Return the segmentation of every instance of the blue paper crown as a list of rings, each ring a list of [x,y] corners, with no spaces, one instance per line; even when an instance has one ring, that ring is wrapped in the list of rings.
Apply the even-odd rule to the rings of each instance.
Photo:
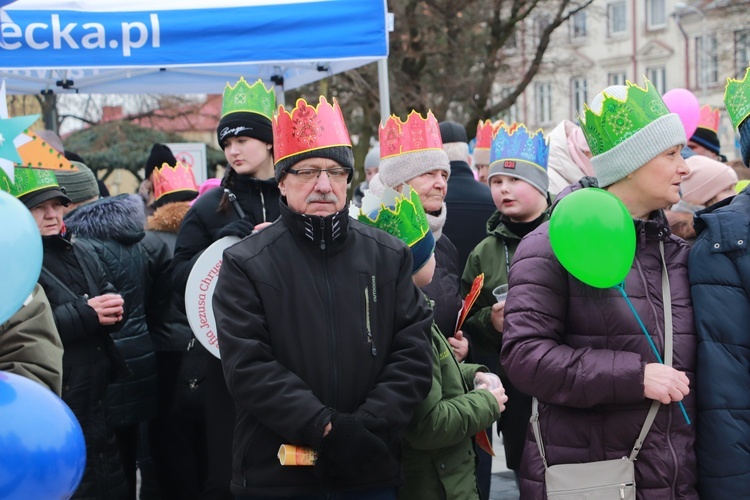
[[[517,160],[533,164],[547,171],[549,151],[549,146],[540,128],[534,135],[530,135],[525,125],[513,125],[509,127],[502,123],[493,139],[490,151],[490,166],[497,161]]]

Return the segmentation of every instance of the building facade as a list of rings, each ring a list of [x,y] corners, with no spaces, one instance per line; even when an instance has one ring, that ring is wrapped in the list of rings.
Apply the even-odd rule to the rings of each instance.
[[[724,154],[730,159],[738,157],[735,134],[723,103],[723,95],[727,76],[742,78],[750,60],[750,0],[728,0],[679,2],[675,0],[595,0],[587,8],[578,12],[555,31],[539,72],[514,105],[498,118],[526,123],[530,127],[541,128],[548,132],[564,118],[576,122],[584,104],[609,85],[624,84],[626,80],[642,85],[647,77],[662,94],[674,88],[688,88],[703,103],[721,109],[721,123],[718,132]],[[549,21],[544,15],[539,15],[518,27],[514,41],[504,50],[523,68],[537,44],[538,34]],[[496,94],[499,98],[515,80],[510,72],[496,86]]]

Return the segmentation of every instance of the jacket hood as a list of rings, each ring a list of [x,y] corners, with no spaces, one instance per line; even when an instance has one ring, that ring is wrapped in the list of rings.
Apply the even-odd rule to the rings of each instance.
[[[184,201],[182,202],[175,202],[166,204],[158,208],[152,215],[147,218],[146,229],[153,231],[160,231],[170,233],[177,234],[180,226],[186,214],[190,208],[190,201]]]
[[[141,240],[145,236],[144,229],[146,220],[143,202],[138,195],[124,194],[112,197],[103,198],[95,202],[81,206],[69,213],[64,219],[66,225],[77,237],[104,240],[115,240],[124,244],[132,244]]]

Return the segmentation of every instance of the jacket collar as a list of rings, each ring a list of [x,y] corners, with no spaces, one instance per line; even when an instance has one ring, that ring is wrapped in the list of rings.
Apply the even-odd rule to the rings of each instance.
[[[459,161],[450,161],[450,174],[451,178],[455,176],[470,176],[474,181],[474,176],[472,170],[467,162],[458,160]]]
[[[350,217],[347,208],[341,211],[325,217],[305,215],[294,211],[288,207],[284,197],[280,201],[280,210],[282,218],[294,236],[309,245],[324,249],[333,250],[341,246],[347,237]]]
[[[728,198],[695,214],[694,224],[698,237],[704,232],[708,232],[704,237],[708,240],[712,253],[720,253],[735,250],[747,250],[750,234],[748,227],[748,218],[747,214],[750,209],[750,191],[745,190],[732,198]]]

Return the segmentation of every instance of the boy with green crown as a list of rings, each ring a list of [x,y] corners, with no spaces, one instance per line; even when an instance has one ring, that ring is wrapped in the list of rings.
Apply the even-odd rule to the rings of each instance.
[[[487,237],[478,244],[468,257],[461,284],[463,295],[469,291],[476,276],[484,272],[484,284],[479,296],[469,313],[464,328],[472,340],[476,359],[486,364],[500,377],[509,397],[507,408],[498,426],[503,436],[507,467],[518,474],[524,443],[525,433],[531,412],[531,398],[514,388],[501,368],[498,361],[502,341],[503,319],[505,300],[497,300],[492,291],[502,285],[507,285],[511,260],[521,239],[549,218],[548,176],[547,171],[549,148],[541,130],[531,135],[524,125],[502,125],[496,132],[491,145],[489,170],[487,179],[497,210],[487,222]]]
[[[414,417],[404,433],[403,462],[405,482],[398,493],[398,498],[411,500],[443,498],[456,499],[479,499],[476,478],[476,460],[472,438],[499,418],[508,399],[501,383],[485,366],[467,363],[458,363],[446,338],[433,321],[432,332],[433,364],[432,388],[426,398],[415,410]],[[382,199],[367,190],[360,210],[355,214],[360,222],[383,230],[400,239],[411,248],[413,259],[413,281],[420,288],[430,283],[435,269],[434,241],[425,212],[417,192],[406,184],[400,193],[386,187]],[[450,463],[451,467],[445,471],[445,463]],[[476,390],[468,390],[475,385]]]

